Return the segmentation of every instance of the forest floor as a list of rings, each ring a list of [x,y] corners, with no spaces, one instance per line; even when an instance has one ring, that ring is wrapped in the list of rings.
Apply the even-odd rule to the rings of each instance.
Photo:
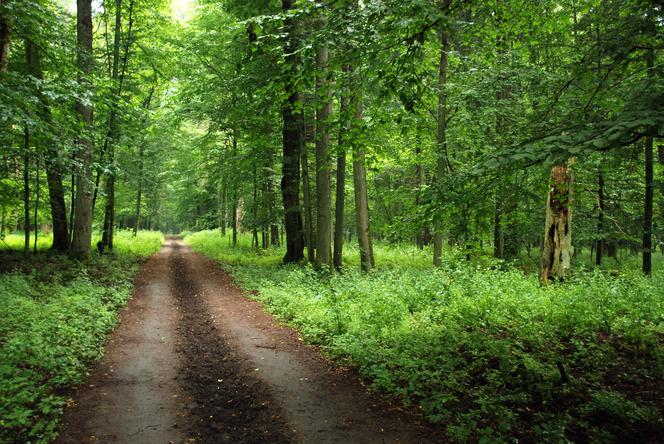
[[[132,298],[122,315],[122,321],[111,337],[105,357],[92,371],[86,383],[77,389],[64,416],[58,443],[224,443],[293,442],[314,443],[404,443],[441,441],[419,415],[366,390],[354,371],[331,363],[313,347],[305,345],[295,331],[282,325],[263,311],[259,303],[245,298],[242,291],[212,260],[193,252],[177,238],[171,238],[143,267],[138,277]]]

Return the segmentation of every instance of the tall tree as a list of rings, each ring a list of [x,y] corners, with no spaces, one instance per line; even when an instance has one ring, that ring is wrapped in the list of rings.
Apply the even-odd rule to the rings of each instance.
[[[70,255],[75,258],[84,259],[89,258],[92,233],[92,186],[93,126],[93,110],[91,102],[92,86],[92,75],[94,63],[92,46],[93,40],[92,13],[91,0],[77,0],[77,55],[78,81],[88,96],[78,101],[77,108],[82,124],[78,140],[79,149],[77,155],[81,165],[76,178],[77,183],[75,209],[75,217],[73,225],[73,237],[70,249]]]
[[[438,105],[437,148],[436,157],[437,155],[436,179],[441,180],[448,172],[449,167],[447,159],[447,143],[446,138],[447,116],[446,104],[447,94],[446,90],[448,63],[449,39],[446,31],[442,29],[439,33],[440,37],[440,53],[438,71]],[[434,250],[433,263],[436,268],[441,266],[442,243],[443,241],[442,222],[440,216],[435,219],[434,230]],[[446,8],[447,4],[442,6]]]
[[[281,187],[283,200],[286,237],[286,253],[284,257],[284,262],[297,262],[303,259],[304,245],[302,231],[302,218],[299,200],[300,162],[300,155],[303,142],[303,121],[300,96],[297,90],[298,62],[297,50],[298,46],[294,18],[289,15],[293,7],[294,0],[282,0],[282,8],[285,15],[285,24],[287,39],[284,48],[287,69],[285,81],[285,92],[287,99],[282,105],[283,128],[283,161]]]
[[[4,9],[9,7],[10,0],[0,0],[0,78],[7,69],[11,44],[11,19]]]
[[[346,174],[346,144],[350,129],[349,125],[351,120],[349,114],[350,92],[347,86],[350,67],[348,64],[344,64],[343,69],[344,76],[340,101],[338,138],[336,170],[335,222],[334,226],[333,255],[333,264],[336,269],[340,270],[342,266],[344,235],[345,186]]]
[[[23,210],[24,216],[23,226],[24,230],[24,243],[23,254],[28,257],[30,246],[30,181],[29,177],[30,171],[30,133],[26,122],[24,125],[23,164],[23,202],[24,206]]]
[[[375,267],[375,262],[370,228],[369,205],[368,198],[365,150],[363,143],[362,138],[356,136],[359,132],[357,127],[361,128],[364,112],[359,93],[356,88],[354,93],[353,106],[355,110],[354,121],[354,127],[355,137],[353,141],[353,171],[354,191],[357,233],[360,253],[360,264],[362,271],[369,272]],[[359,85],[352,85],[357,88]]]
[[[317,50],[317,68],[316,91],[318,106],[316,112],[316,162],[317,220],[316,224],[317,236],[316,262],[318,266],[332,267],[331,246],[332,225],[331,212],[331,170],[329,121],[332,111],[332,90],[330,82],[328,67],[329,50],[325,44]]]
[[[67,215],[64,190],[62,179],[62,156],[56,147],[58,142],[49,138],[51,140],[44,140],[45,150],[45,163],[49,193],[49,198],[53,228],[53,241],[51,249],[58,252],[65,253],[69,250],[69,236],[67,222]],[[42,71],[40,49],[30,40],[26,40],[26,55],[29,74],[40,81],[44,79]],[[53,126],[53,119],[46,98],[38,87],[37,94],[39,101],[39,109],[41,118],[46,125]]]
[[[644,147],[645,175],[644,212],[642,252],[642,270],[644,274],[650,275],[652,271],[652,244],[653,210],[654,180],[653,159],[653,128],[648,128],[648,133],[645,139]],[[648,48],[646,55],[646,61],[648,76],[649,80],[654,77],[654,52],[653,48]]]
[[[105,142],[105,146],[108,150],[109,160],[111,170],[107,177],[106,188],[106,202],[102,241],[111,251],[113,247],[113,242],[115,219],[115,184],[116,180],[115,153],[116,146],[119,142],[120,132],[118,118],[118,109],[123,90],[124,82],[132,40],[134,0],[130,0],[129,6],[128,29],[125,41],[122,62],[120,62],[122,23],[122,0],[116,0],[112,72],[111,77],[114,87],[114,93],[112,97],[111,110],[109,117],[109,127],[108,136]],[[120,63],[122,63],[121,74],[120,71]]]

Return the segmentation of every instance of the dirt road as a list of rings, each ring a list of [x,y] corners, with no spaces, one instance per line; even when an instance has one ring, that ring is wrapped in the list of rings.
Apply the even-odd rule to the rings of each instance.
[[[132,299],[123,314],[121,323],[112,336],[105,356],[75,395],[75,405],[66,412],[59,443],[384,443],[414,443],[439,441],[431,431],[414,416],[368,392],[353,373],[329,363],[314,348],[305,346],[294,331],[281,325],[264,313],[259,304],[243,297],[243,293],[213,261],[193,252],[178,239],[169,239],[161,251],[150,259],[140,272]]]

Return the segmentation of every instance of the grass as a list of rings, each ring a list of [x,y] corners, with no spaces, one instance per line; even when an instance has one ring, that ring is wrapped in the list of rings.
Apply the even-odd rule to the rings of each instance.
[[[660,442],[664,440],[664,274],[660,270],[651,278],[642,277],[638,270],[623,269],[617,276],[601,271],[577,271],[570,283],[540,287],[536,275],[512,268],[501,270],[491,258],[480,258],[468,264],[459,251],[447,250],[441,270],[431,270],[428,253],[409,247],[375,246],[380,269],[368,276],[357,271],[356,251],[349,248],[343,262],[349,265],[343,275],[317,272],[307,265],[280,265],[281,250],[255,251],[243,236],[239,247],[233,248],[214,231],[191,234],[186,239],[195,250],[221,261],[244,289],[258,291],[252,296],[262,301],[270,312],[299,329],[309,342],[317,344],[338,360],[356,366],[375,388],[400,397],[407,404],[417,404],[431,421],[443,425],[446,435],[443,440],[495,442],[569,442]]]
[[[117,235],[115,254],[101,256],[95,253],[84,263],[59,256],[40,254],[24,258],[20,252],[0,251],[4,273],[0,273],[0,442],[19,442],[48,443],[57,435],[58,420],[66,403],[67,388],[82,382],[91,363],[102,356],[107,336],[116,324],[118,310],[124,306],[130,295],[139,261],[158,250],[164,237],[159,233],[141,231],[135,239],[123,231]],[[7,244],[22,246],[22,236],[7,236]],[[45,251],[50,245],[45,236],[40,249]]]
[[[114,248],[116,252],[123,254],[129,254],[140,257],[147,257],[158,251],[163,242],[164,238],[162,233],[155,231],[139,231],[138,235],[134,238],[132,230],[116,230],[114,237]],[[14,233],[6,236],[3,242],[0,242],[0,250],[5,250],[22,251],[24,244],[24,237],[23,233]],[[45,235],[41,232],[38,237],[37,248],[38,251],[45,251],[50,248],[53,240],[52,234]],[[93,233],[92,242],[93,247],[101,238],[101,233]],[[33,252],[34,238],[34,232],[31,236],[30,251]]]

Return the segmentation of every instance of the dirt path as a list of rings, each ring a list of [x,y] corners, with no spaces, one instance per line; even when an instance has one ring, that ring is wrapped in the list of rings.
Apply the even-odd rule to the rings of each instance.
[[[243,297],[242,292],[213,261],[194,253],[178,239],[169,239],[163,249],[146,264],[140,274],[133,298],[123,315],[122,323],[113,335],[106,355],[76,396],[77,405],[66,413],[60,442],[177,443],[181,442],[238,443],[421,443],[442,441],[414,416],[368,392],[353,373],[330,364],[313,348],[304,345],[295,332],[281,325],[263,312],[259,304]]]

